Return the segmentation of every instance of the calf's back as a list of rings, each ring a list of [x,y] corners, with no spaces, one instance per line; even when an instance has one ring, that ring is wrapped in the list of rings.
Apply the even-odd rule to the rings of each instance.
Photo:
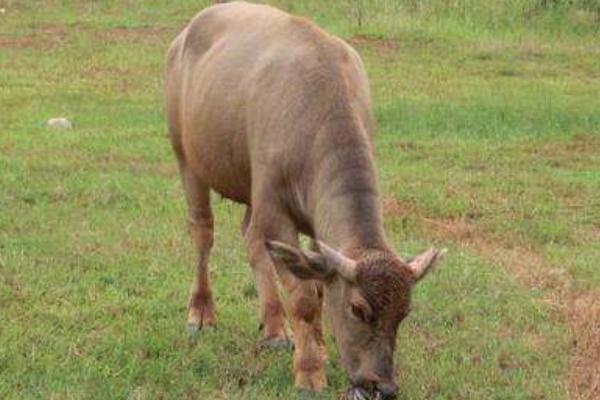
[[[371,152],[371,137],[373,130],[368,84],[360,58],[349,45],[323,31],[310,21],[292,16],[268,6],[236,2],[212,6],[200,12],[177,37],[169,48],[166,75],[167,118],[173,143],[179,162],[191,167],[202,181],[225,197],[251,205],[257,186],[269,185],[296,208],[300,218],[308,218],[315,206],[316,193],[325,183],[319,181],[319,167],[334,169],[337,148],[351,146],[358,152]]]

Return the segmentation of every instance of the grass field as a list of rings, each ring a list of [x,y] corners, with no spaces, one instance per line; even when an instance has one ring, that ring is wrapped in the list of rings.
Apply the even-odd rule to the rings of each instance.
[[[434,243],[450,249],[444,264],[416,289],[413,312],[400,329],[397,356],[402,399],[600,399],[600,27],[600,7],[593,1],[379,0],[365,1],[282,0],[270,2],[307,16],[350,41],[362,55],[369,71],[378,122],[377,159],[389,237],[402,254],[412,254]],[[183,193],[167,137],[162,109],[162,69],[165,50],[176,33],[207,1],[10,1],[0,1],[0,106],[0,399],[286,399],[303,397],[292,388],[291,353],[257,350],[257,297],[239,230],[242,208],[215,196],[216,240],[211,267],[220,325],[191,343],[185,333],[185,306],[193,272],[194,253],[186,233]],[[337,399],[347,383],[330,339],[329,388],[318,398]],[[47,129],[44,121],[57,115],[73,119],[76,128],[65,131]]]

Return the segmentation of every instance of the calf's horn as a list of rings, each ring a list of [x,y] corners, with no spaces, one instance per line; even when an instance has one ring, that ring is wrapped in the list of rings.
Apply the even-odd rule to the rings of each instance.
[[[356,278],[356,261],[353,260],[345,256],[340,252],[334,249],[322,242],[318,240],[319,251],[324,257],[327,262],[343,277],[349,281],[353,282]]]

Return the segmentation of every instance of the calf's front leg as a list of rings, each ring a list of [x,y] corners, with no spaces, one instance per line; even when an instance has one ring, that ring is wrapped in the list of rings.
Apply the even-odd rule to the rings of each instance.
[[[293,368],[294,368],[295,386],[301,389],[316,391],[321,391],[327,384],[325,369],[326,351],[323,336],[321,317],[322,309],[322,289],[319,282],[312,280],[299,280],[283,268],[279,268],[281,281],[288,295],[287,302],[293,329],[294,341]]]
[[[261,229],[252,223],[246,228],[245,237],[247,244],[249,261],[254,271],[259,301],[260,313],[260,324],[263,336],[260,344],[269,347],[279,347],[286,346],[289,342],[286,331],[285,324],[285,313],[277,292],[275,269],[266,249],[264,242],[264,236]]]
[[[268,304],[279,304],[275,281],[277,274],[283,290],[282,294],[287,314],[291,322],[294,343],[293,366],[296,388],[320,392],[327,384],[324,365],[326,357],[321,320],[322,300],[320,282],[312,280],[302,280],[295,277],[281,260],[271,258],[267,249],[265,239],[276,239],[296,247],[298,246],[297,232],[292,222],[271,208],[267,218],[261,220],[260,210],[253,210],[246,234],[249,245],[251,262],[255,270],[261,306],[261,313],[265,327],[265,340],[274,335],[280,337],[283,327],[282,314],[272,312],[275,310],[279,311],[279,307],[270,309]]]

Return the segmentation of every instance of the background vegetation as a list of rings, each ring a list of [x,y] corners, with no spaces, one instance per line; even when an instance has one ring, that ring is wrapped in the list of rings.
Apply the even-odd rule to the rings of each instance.
[[[378,124],[377,157],[389,236],[402,254],[411,254],[433,243],[450,248],[445,264],[418,287],[413,312],[401,328],[397,356],[402,399],[591,399],[600,398],[600,273],[596,265],[600,255],[600,6],[597,0],[354,0],[350,1],[280,0],[270,3],[308,17],[352,43],[365,59],[372,86]],[[185,306],[195,258],[184,228],[185,214],[183,195],[165,131],[161,85],[164,54],[170,40],[207,1],[0,1],[0,96],[0,399],[182,399],[286,399],[300,397],[293,388],[289,353],[257,351],[256,293],[240,235],[241,207],[215,197],[217,229],[212,269],[220,326],[190,343],[184,329]],[[319,398],[337,398],[346,384],[334,347],[330,342],[329,389]],[[61,132],[45,127],[45,120],[56,115],[73,119],[76,129]]]

